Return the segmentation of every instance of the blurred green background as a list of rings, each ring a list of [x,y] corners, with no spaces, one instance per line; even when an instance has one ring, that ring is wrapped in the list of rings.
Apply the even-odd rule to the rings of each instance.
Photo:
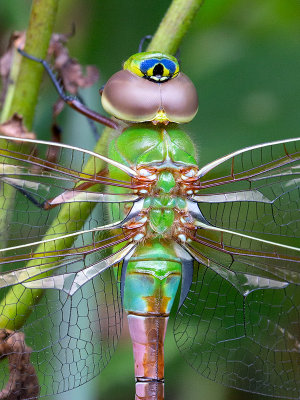
[[[197,143],[200,166],[218,157],[245,146],[283,138],[299,136],[300,116],[300,0],[211,0],[207,0],[198,14],[180,49],[180,58],[183,70],[196,84],[199,96],[199,112],[194,121],[185,127]],[[100,68],[100,82],[86,91],[84,96],[88,105],[97,110],[101,109],[98,90],[113,73],[120,69],[122,62],[138,49],[139,42],[143,35],[154,33],[171,0],[61,0],[56,29],[57,32],[67,33],[72,30],[72,22],[76,27],[76,34],[69,41],[70,54],[84,64],[93,64]],[[202,378],[183,361],[174,341],[170,325],[166,341],[165,357],[166,399],[179,400],[184,399],[262,399],[263,397],[232,390]],[[60,396],[55,396],[55,400],[78,399],[92,400],[105,399],[121,400],[134,398],[133,360],[126,326],[116,352],[108,366],[101,375],[82,387]],[[25,29],[28,21],[31,0],[11,0],[0,3],[0,52],[4,52],[11,33],[15,30]],[[93,148],[94,140],[85,119],[71,110],[65,110],[59,121],[63,129],[63,141],[78,146]],[[35,122],[35,129],[39,138],[50,139],[51,106],[56,97],[54,89],[46,78],[43,84]]]

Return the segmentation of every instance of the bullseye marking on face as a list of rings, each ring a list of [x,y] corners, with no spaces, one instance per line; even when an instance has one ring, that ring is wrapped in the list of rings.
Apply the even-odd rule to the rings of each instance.
[[[160,53],[146,52],[138,53],[130,57],[124,64],[123,69],[128,70],[136,75],[144,78],[158,83],[162,83],[176,77],[179,72],[179,64],[175,57]]]

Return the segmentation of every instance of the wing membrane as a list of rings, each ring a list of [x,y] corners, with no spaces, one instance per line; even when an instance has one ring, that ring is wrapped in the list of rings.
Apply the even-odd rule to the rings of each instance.
[[[139,208],[138,198],[133,192],[131,180],[136,174],[134,170],[94,153],[69,146],[49,144],[56,147],[57,164],[46,160],[49,143],[29,140],[15,141],[0,138],[0,178],[1,248],[0,261],[3,267],[0,276],[0,327],[11,329],[22,329],[26,334],[26,344],[33,348],[31,360],[39,371],[41,395],[57,393],[77,387],[95,376],[108,362],[113,352],[121,330],[122,311],[117,274],[113,272],[135,245],[130,242],[131,236],[123,233],[122,224],[130,215],[134,216]],[[109,168],[118,168],[124,180],[113,180],[108,177]],[[3,387],[7,380],[8,367],[1,363],[1,381]]]
[[[31,314],[22,329],[25,333],[27,345],[33,348],[30,359],[39,373],[39,383],[41,390],[41,396],[63,392],[81,385],[96,376],[108,363],[113,353],[119,337],[122,325],[122,306],[118,288],[113,270],[108,269],[99,275],[88,281],[71,295],[61,290],[46,290],[40,302],[31,306]],[[23,292],[15,291],[22,303],[22,293],[26,292],[28,296],[35,297],[38,289],[23,288]],[[8,370],[7,365],[2,363],[1,368],[1,385],[8,381]],[[5,307],[16,307],[16,303],[7,297]],[[22,312],[20,307],[19,316]]]
[[[120,262],[131,249],[133,245],[126,244],[124,239],[124,247],[118,251],[113,251],[114,242],[110,241],[111,249],[104,244],[108,240],[94,241],[93,248],[87,251],[86,246],[80,249],[75,247],[69,250],[69,254],[58,260],[53,254],[27,262],[27,267],[1,274],[0,305],[0,323],[3,328],[17,329],[23,322],[25,312],[28,318],[22,328],[26,335],[26,344],[33,348],[31,359],[39,373],[39,382],[41,389],[41,396],[65,391],[80,385],[97,375],[107,364],[114,350],[120,333],[122,322],[122,310],[121,301],[114,271],[108,268]],[[6,365],[1,363],[1,381],[3,385],[8,378],[8,369]],[[15,310],[15,317],[11,321],[11,309]]]
[[[177,315],[174,328],[175,339],[178,347],[186,361],[198,372],[208,378],[228,386],[274,397],[299,398],[300,388],[300,364],[299,287],[293,284],[264,287],[260,285],[243,295],[230,280],[203,264],[195,263],[193,280],[190,291]],[[220,262],[216,267],[226,270]],[[242,279],[236,275],[237,280]]]
[[[288,283],[300,284],[300,249],[295,248],[258,239],[254,237],[239,234],[221,229],[209,228],[204,229],[200,229],[191,241],[186,244],[188,251],[192,252],[192,256],[200,262],[211,268],[215,265],[222,265],[229,273],[247,275],[247,279],[240,281],[246,285],[251,281],[255,288],[255,278],[262,278],[267,280]],[[258,280],[257,288],[261,287]],[[254,277],[250,281],[250,276]]]
[[[0,136],[0,191],[1,235],[0,240],[2,247],[13,246],[26,242],[43,240],[46,231],[48,237],[60,235],[66,233],[76,232],[81,229],[86,218],[96,206],[95,212],[87,229],[122,220],[138,198],[133,192],[131,177],[136,175],[134,170],[95,153],[69,146],[39,141],[23,140],[8,140]],[[57,163],[43,160],[50,146],[55,146],[57,150]],[[108,168],[118,168],[126,180],[113,180],[108,177]],[[107,207],[107,203],[111,203],[111,207]]]
[[[299,319],[300,307],[300,294],[299,290],[300,278],[300,249],[274,243],[229,231],[208,226],[203,230],[203,223],[194,238],[187,242],[185,248],[195,260],[194,267],[193,282],[184,302],[177,314],[174,330],[176,342],[186,361],[202,375],[225,385],[252,392],[276,397],[299,398],[300,392],[300,323]]]
[[[264,235],[272,240],[283,240],[279,237],[299,238],[300,234],[299,208],[300,188],[299,184],[300,176],[300,139],[291,139],[284,141],[274,142],[255,146],[238,151],[213,162],[200,170],[199,175],[201,176],[199,189],[199,193],[192,198],[199,203],[200,209],[205,219],[214,226],[244,232],[251,232],[251,235]]]
[[[183,245],[194,260],[194,275],[190,289],[177,315],[174,332],[178,347],[189,364],[204,376],[228,386],[274,397],[300,398],[300,297],[299,286],[300,282],[299,213],[300,144],[298,138],[255,146],[237,151],[207,165],[199,171],[200,182],[199,192],[190,198],[198,204],[199,210],[189,202],[188,207],[197,227],[197,232]]]

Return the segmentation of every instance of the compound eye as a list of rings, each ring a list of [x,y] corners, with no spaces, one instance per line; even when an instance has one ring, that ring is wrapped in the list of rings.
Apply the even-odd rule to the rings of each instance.
[[[139,53],[132,56],[124,63],[123,70],[118,72],[111,77],[106,84],[103,90],[101,100],[103,107],[108,113],[121,120],[133,122],[140,122],[151,121],[155,124],[172,122],[177,123],[185,123],[191,121],[194,117],[198,108],[198,101],[196,89],[191,81],[183,73],[179,73],[179,65],[177,59],[167,54],[148,52],[150,53]]]

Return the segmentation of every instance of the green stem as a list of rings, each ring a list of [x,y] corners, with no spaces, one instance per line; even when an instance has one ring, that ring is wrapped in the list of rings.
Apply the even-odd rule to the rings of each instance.
[[[179,47],[183,38],[188,30],[197,12],[205,0],[173,0],[147,49],[147,51],[156,51],[165,52],[171,54],[175,54]]]
[[[21,56],[15,48],[12,56],[13,60],[9,80],[13,83],[9,84],[0,119],[1,123],[7,120],[14,114],[17,113],[23,116],[23,120],[27,129],[31,131],[35,108],[38,98],[38,94],[43,72],[43,66],[37,63],[33,63],[29,60]],[[34,0],[32,4],[31,14],[28,28],[26,36],[25,50],[29,53],[41,58],[45,58],[53,30],[59,0]],[[8,214],[6,211],[7,198],[14,199],[14,189],[4,184],[5,197],[0,200],[0,231],[5,233],[8,220]],[[9,143],[10,149],[17,150],[19,146]],[[0,145],[5,147],[7,145],[6,141],[1,140]]]
[[[43,66],[37,63],[33,63],[20,55],[15,51],[13,58],[13,64],[11,74],[12,82],[5,100],[1,118],[2,122],[8,119],[15,113],[22,115],[26,128],[31,131],[35,108],[38,98],[38,94],[43,72]],[[38,57],[45,58],[54,26],[59,0],[33,0],[28,30],[27,29],[26,38],[25,51]],[[19,309],[21,303],[22,304],[20,290],[22,286],[18,285],[7,293],[7,298],[3,299],[0,308],[4,312],[0,318],[0,329],[5,327],[14,329],[21,326],[26,319],[25,314],[20,323],[15,324],[14,321],[20,313],[29,314],[28,307],[33,303],[33,299],[22,305],[23,311]],[[0,204],[1,212],[0,218],[2,222],[0,228],[3,233],[6,229],[5,224],[9,223],[8,216],[4,202]],[[14,189],[4,184],[5,198],[14,199]],[[23,288],[22,293],[28,298],[33,297],[33,293]],[[17,149],[17,145],[10,144],[11,149]],[[16,307],[16,303],[18,307],[14,310],[10,309]],[[13,289],[17,289],[15,293]]]
[[[2,116],[3,120],[10,118],[15,112],[23,116],[24,122],[28,130],[31,130],[34,116],[34,113],[38,98],[39,88],[41,83],[43,71],[43,66],[38,63],[34,63],[26,58],[19,56],[21,59],[18,76],[14,86],[12,100],[6,116]],[[33,0],[29,25],[26,35],[25,51],[28,53],[40,58],[45,58],[54,26],[59,0]]]
[[[203,0],[174,0],[166,14],[148,48],[170,53],[175,53],[183,37],[186,32]],[[5,298],[0,304],[0,328],[16,329],[22,326],[26,320],[30,312],[30,307],[38,302],[43,294],[43,290],[27,290],[21,285],[16,285],[7,294]],[[54,233],[61,234],[74,230],[74,223],[79,220],[84,221],[89,215],[92,208],[90,204],[86,207],[70,203],[62,206],[58,215],[45,235],[46,237]],[[94,151],[104,155],[106,154],[109,137],[111,137],[111,130],[106,128],[96,146]],[[55,242],[55,250],[61,250],[72,245],[71,241],[66,243],[65,239],[57,239]],[[51,251],[54,244],[53,242],[49,242],[39,247],[36,252],[46,252]],[[95,172],[94,160],[89,160],[84,168],[84,172],[91,173]],[[38,260],[33,260],[28,263],[28,266],[36,265],[41,262]],[[59,225],[64,227],[64,232],[58,232],[54,229]],[[98,172],[103,167],[100,162],[97,168]],[[82,221],[82,225],[76,224],[76,230],[85,224]],[[34,64],[30,63],[32,69]],[[80,219],[78,217],[80,211]],[[31,52],[26,48],[29,53]]]

